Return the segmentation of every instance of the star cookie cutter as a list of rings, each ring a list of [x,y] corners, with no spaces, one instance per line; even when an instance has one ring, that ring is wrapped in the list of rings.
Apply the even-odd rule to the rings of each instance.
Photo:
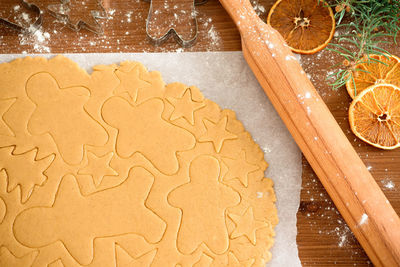
[[[37,14],[37,19],[27,27],[11,21],[5,18],[0,17],[0,23],[1,23],[9,27],[25,33],[28,33],[33,34],[34,32],[35,31],[31,29],[36,29],[40,27],[42,23],[42,13],[40,8],[34,4],[29,3],[24,0],[21,1],[22,6],[28,10],[30,10]]]
[[[79,31],[83,28],[97,34],[103,34],[104,32],[102,26],[98,23],[97,19],[104,19],[108,17],[101,0],[93,0],[93,1],[99,10],[90,10],[91,18],[79,18],[74,21],[71,20],[71,6],[73,1],[78,2],[78,0],[60,0],[61,4],[53,4],[46,6],[50,14],[61,21],[65,22],[71,29],[75,31]],[[92,23],[88,23],[88,19],[92,21]]]
[[[179,44],[183,47],[188,47],[192,46],[195,42],[198,36],[198,23],[196,18],[197,14],[195,8],[198,4],[199,5],[205,4],[208,0],[192,0],[191,11],[187,16],[191,16],[194,27],[194,32],[192,36],[186,39],[185,37],[178,33],[177,29],[171,25],[168,29],[158,33],[153,33],[151,29],[152,27],[152,23],[156,24],[157,17],[153,18],[153,13],[156,14],[157,10],[153,12],[153,0],[143,0],[146,2],[150,3],[148,15],[146,22],[146,33],[149,39],[156,45],[160,45],[164,42],[169,39],[169,37],[173,36],[178,44]]]

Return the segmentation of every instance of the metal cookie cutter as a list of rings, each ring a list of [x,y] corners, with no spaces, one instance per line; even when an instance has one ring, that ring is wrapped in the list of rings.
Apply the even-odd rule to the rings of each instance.
[[[79,31],[80,29],[84,28],[88,30],[97,34],[103,34],[103,30],[102,26],[98,23],[97,19],[107,18],[107,13],[104,8],[102,4],[102,0],[92,0],[97,9],[91,9],[86,7],[82,9],[82,6],[77,7],[74,5],[84,5],[81,3],[86,1],[70,0],[60,0],[62,4],[56,4],[48,5],[47,9],[48,9],[51,14],[58,19],[67,23],[68,26],[75,31]],[[91,14],[86,17],[81,17],[75,18],[75,12],[82,12],[85,8]]]
[[[198,25],[196,15],[195,6],[203,4],[209,0],[192,0],[193,4],[191,6],[190,14],[186,14],[188,10],[181,11],[180,15],[184,14],[191,17],[194,25],[194,33],[188,38],[186,38],[180,34],[178,32],[175,27],[171,27],[161,32],[156,33],[152,32],[152,28],[158,26],[152,26],[157,24],[157,19],[160,17],[153,17],[153,14],[162,13],[159,9],[153,12],[153,2],[158,0],[144,0],[145,2],[149,2],[150,6],[146,23],[146,33],[149,38],[156,44],[154,45],[159,45],[166,41],[170,36],[174,36],[175,40],[183,47],[188,47],[192,46],[195,42],[197,38],[198,34]],[[170,0],[168,5],[168,1],[162,1],[164,4],[164,11],[168,9],[168,15],[172,15],[176,20],[178,14],[172,12],[172,10],[175,10],[173,3],[175,1]],[[161,19],[164,21],[166,19]]]
[[[29,3],[24,0],[22,1],[21,2],[22,6],[29,10],[33,11],[37,15],[37,19],[27,27],[24,27],[24,26],[11,21],[9,19],[0,17],[0,23],[2,23],[5,25],[22,32],[27,33],[33,34],[35,30],[32,29],[36,29],[40,27],[42,23],[42,13],[39,7],[33,4]]]

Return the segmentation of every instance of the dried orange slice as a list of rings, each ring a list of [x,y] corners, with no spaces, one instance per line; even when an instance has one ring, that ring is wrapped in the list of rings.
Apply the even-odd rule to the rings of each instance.
[[[367,88],[372,85],[382,83],[386,83],[395,85],[400,87],[400,58],[394,56],[374,55],[370,55],[369,63],[361,63],[356,65],[355,69],[359,71],[354,72],[353,79],[349,79],[346,84],[346,88],[350,96],[353,98]],[[384,64],[377,62],[377,60],[383,62]],[[354,91],[354,84],[356,89]]]
[[[400,146],[400,88],[390,84],[378,84],[370,87],[361,92],[353,101],[349,110],[349,120],[351,128],[354,134],[362,140],[376,147],[383,149],[393,149]]]
[[[335,18],[332,10],[327,4],[322,1],[314,0],[278,0],[272,7],[268,15],[267,22],[282,35],[292,50],[294,52],[302,54],[313,54],[325,48],[333,37],[335,30]]]

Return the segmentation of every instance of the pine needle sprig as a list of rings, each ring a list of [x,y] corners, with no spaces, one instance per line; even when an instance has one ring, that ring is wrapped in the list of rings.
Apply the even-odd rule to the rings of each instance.
[[[366,70],[356,68],[359,63],[378,64],[386,64],[369,56],[375,54],[387,57],[391,54],[380,46],[392,38],[394,43],[400,28],[400,0],[334,0],[333,6],[336,12],[335,17],[336,19],[337,29],[344,33],[336,36],[336,43],[330,43],[327,49],[339,55],[343,60],[333,67],[338,70],[327,76],[328,80],[335,80],[330,84],[335,91],[344,85],[351,79],[355,89],[355,94],[357,93],[354,78],[354,76],[357,72]],[[343,24],[344,20],[351,21]]]

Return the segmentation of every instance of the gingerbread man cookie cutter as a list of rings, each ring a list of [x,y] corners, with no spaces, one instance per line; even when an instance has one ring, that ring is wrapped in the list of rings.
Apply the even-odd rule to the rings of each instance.
[[[40,27],[42,23],[42,12],[40,8],[37,5],[29,3],[23,0],[21,0],[21,5],[27,9],[33,11],[36,15],[37,13],[37,18],[33,23],[29,24],[29,27],[24,26],[19,24],[12,21],[7,18],[0,17],[0,23],[17,30],[25,33],[29,33],[33,34],[35,30],[32,29],[36,29]]]
[[[90,17],[85,19],[86,18],[80,18],[75,21],[71,20],[71,0],[60,0],[61,4],[56,4],[48,5],[47,9],[51,15],[60,20],[65,22],[71,29],[75,31],[79,31],[84,28],[94,33],[99,34],[104,34],[103,27],[98,23],[97,19],[104,19],[108,17],[101,0],[93,0],[98,8],[100,10],[90,10]],[[88,19],[92,20],[92,23],[88,23]]]
[[[172,26],[167,30],[159,34],[156,34],[151,31],[151,24],[156,22],[157,18],[153,18],[153,1],[155,0],[144,0],[145,2],[149,2],[150,4],[148,15],[146,22],[146,33],[149,39],[156,45],[160,45],[164,42],[169,39],[169,37],[173,36],[178,44],[179,44],[183,47],[188,47],[192,46],[195,42],[198,36],[198,28],[197,15],[195,10],[195,6],[204,4],[209,0],[193,0],[193,3],[191,5],[192,12],[186,16],[191,16],[194,24],[194,32],[192,36],[188,38],[186,38],[178,32],[175,26]],[[156,14],[157,10],[154,13]],[[186,12],[181,12],[184,13]]]

